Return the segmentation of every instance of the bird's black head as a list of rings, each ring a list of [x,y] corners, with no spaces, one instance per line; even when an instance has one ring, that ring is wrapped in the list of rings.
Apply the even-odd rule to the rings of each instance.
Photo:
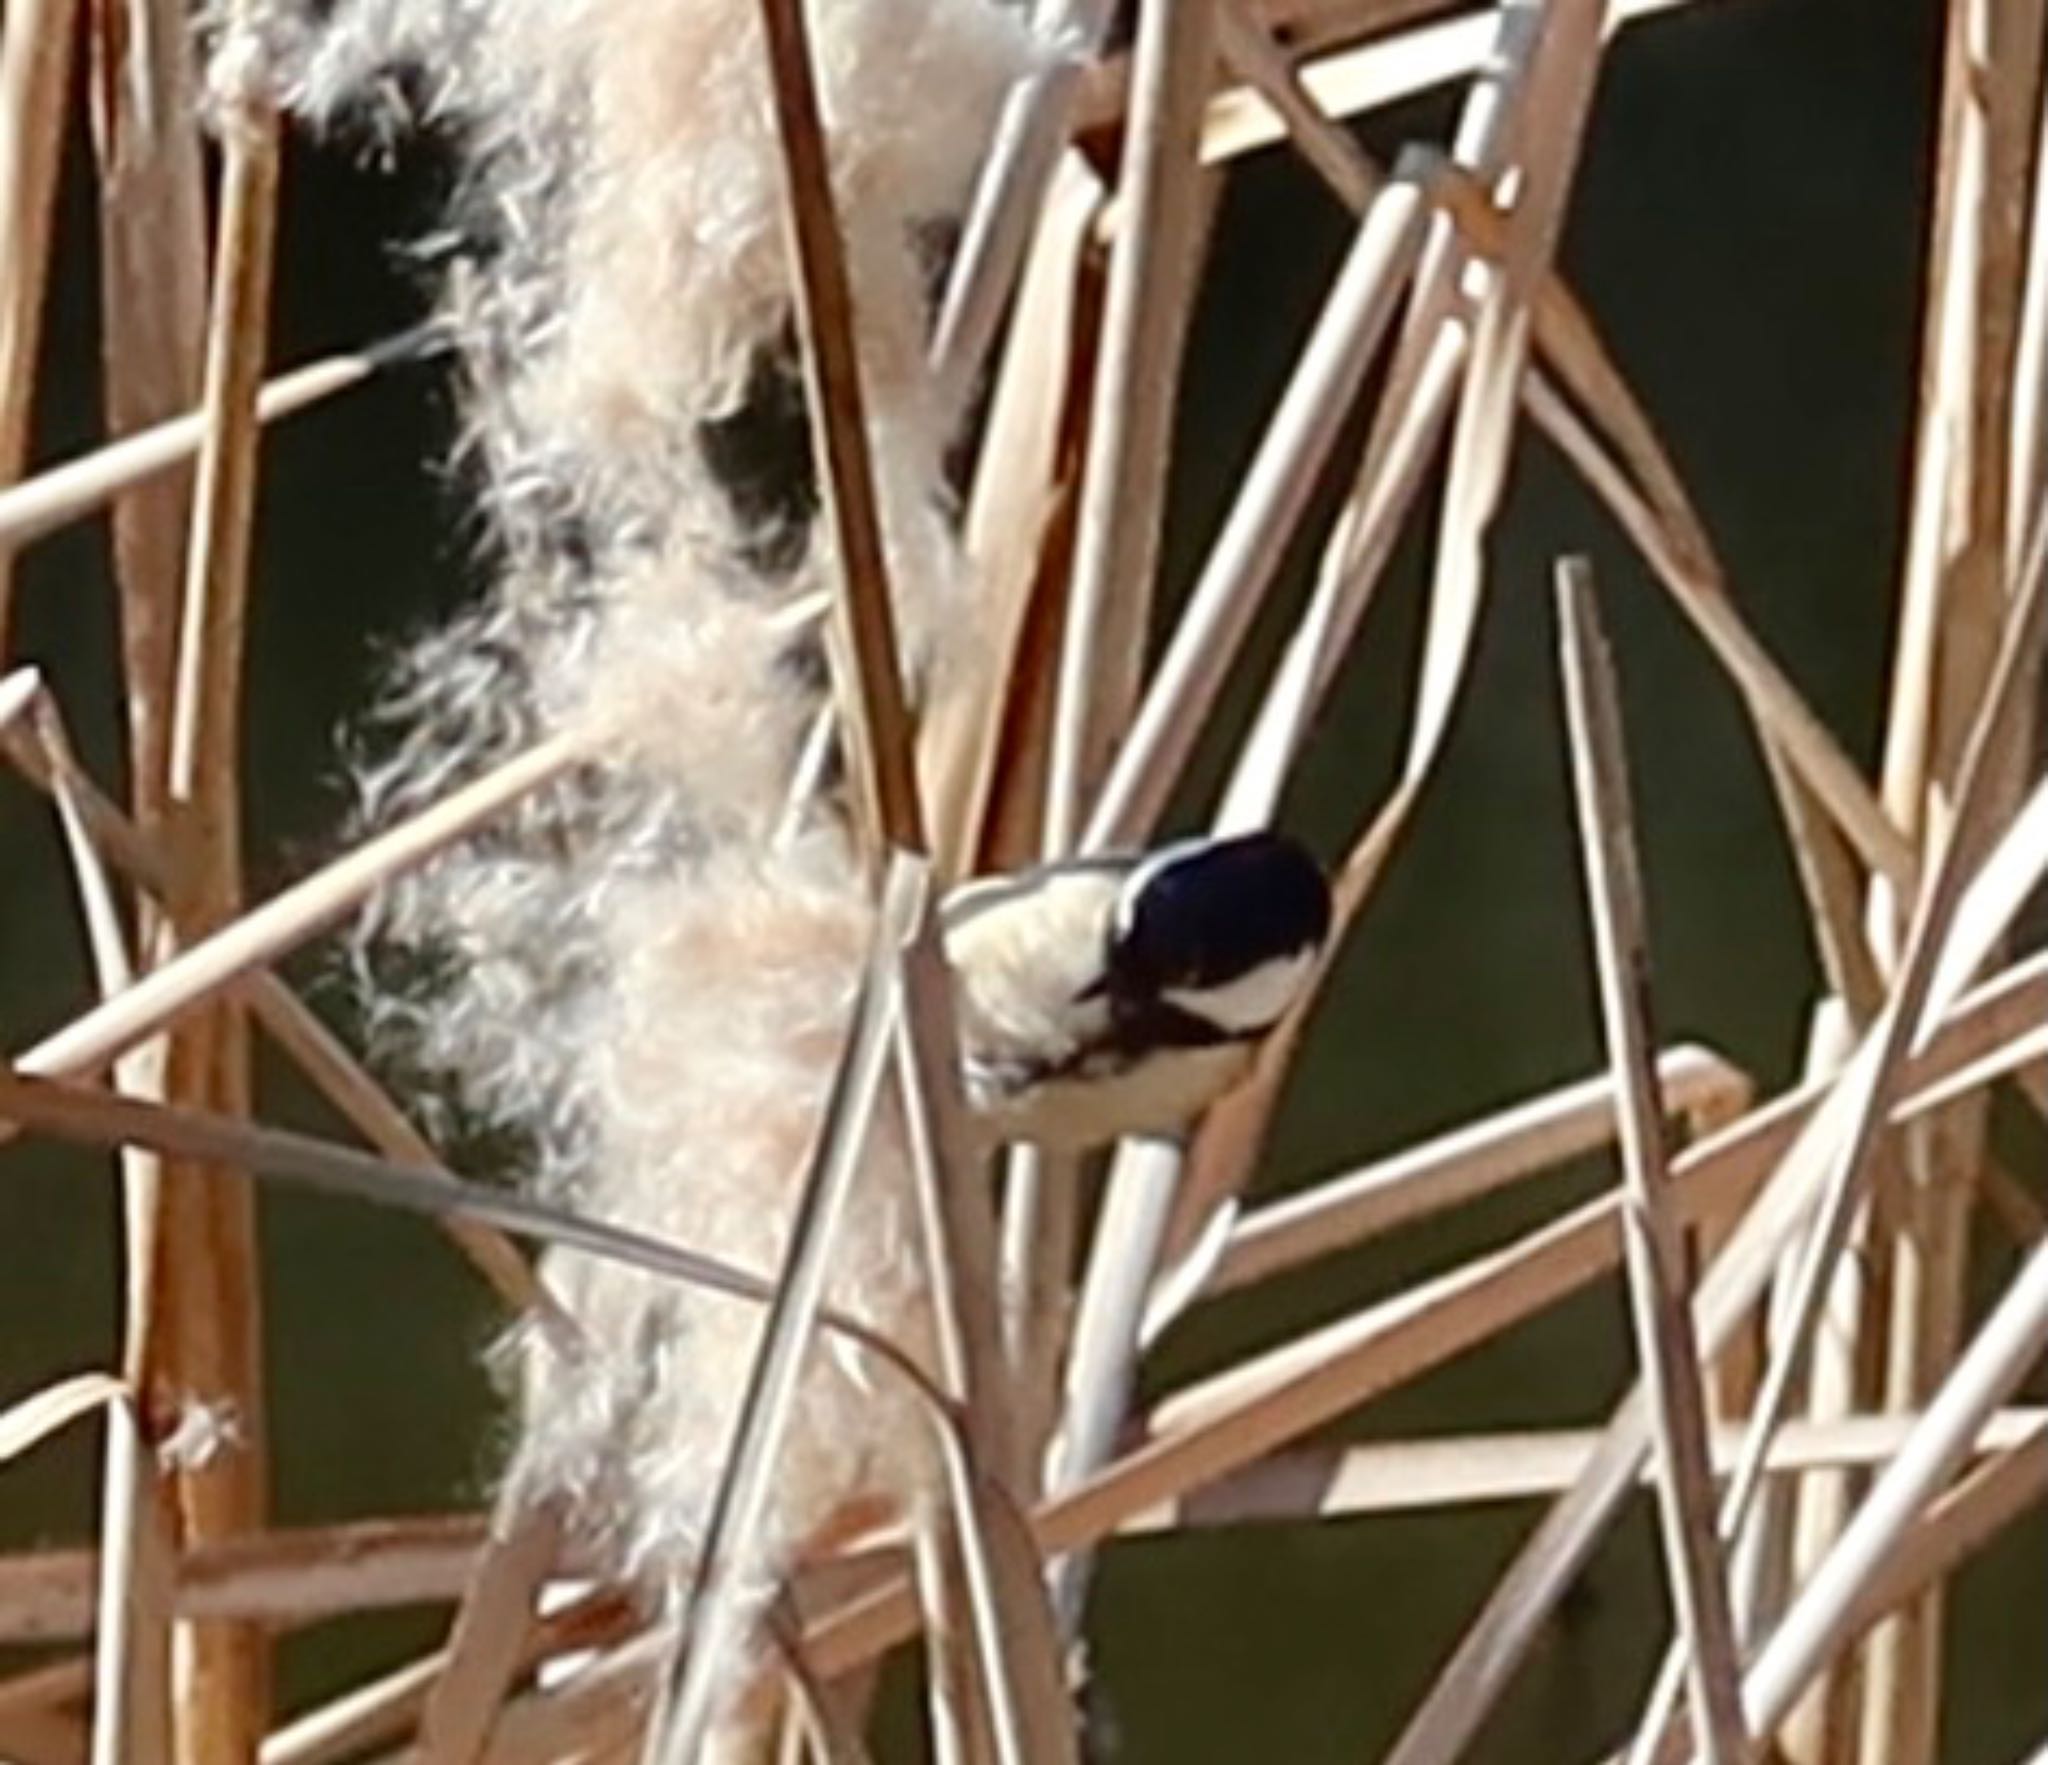
[[[1164,1000],[1207,1020],[1226,1035],[1255,1033],[1271,1026],[1297,990],[1329,929],[1331,908],[1328,886],[1318,863],[1299,843],[1279,833],[1261,832],[1232,838],[1194,840],[1162,849],[1134,869],[1117,907],[1110,957],[1111,991],[1127,1000]]]

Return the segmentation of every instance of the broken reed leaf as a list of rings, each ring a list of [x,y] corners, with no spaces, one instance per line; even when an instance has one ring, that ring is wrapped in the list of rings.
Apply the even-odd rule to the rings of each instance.
[[[1488,184],[1510,162],[1518,193],[1505,223],[1505,246],[1475,307],[1464,386],[1453,428],[1412,723],[1408,776],[1427,770],[1459,693],[1479,614],[1485,575],[1484,550],[1505,486],[1528,355],[1532,301],[1547,280],[1558,243],[1599,64],[1605,0],[1568,0],[1542,8],[1509,0],[1499,10],[1500,68],[1475,85],[1461,120],[1454,154]],[[1439,222],[1435,271],[1448,282],[1463,270],[1464,249]],[[1519,151],[1510,159],[1504,143],[1519,133]]]
[[[1144,838],[1161,810],[1170,781],[1177,775],[1277,574],[1289,541],[1334,448],[1398,304],[1403,282],[1420,246],[1425,215],[1421,192],[1398,175],[1365,215],[1256,452],[1092,811],[1087,844],[1096,849]],[[1226,819],[1231,827],[1250,826],[1256,817],[1233,805]],[[1276,775],[1285,759],[1270,762]]]
[[[1656,1086],[1648,931],[1614,664],[1597,610],[1589,565],[1570,558],[1559,565],[1556,593],[1571,761],[1603,1024],[1616,1087],[1625,1197],[1621,1220],[1639,1371],[1650,1412],[1666,1579],[1677,1631],[1685,1644],[1696,1747],[1711,1765],[1740,1765],[1752,1752],[1740,1705],[1737,1647],[1728,1599],[1727,1565],[1717,1537],[1701,1360],[1690,1308],[1690,1242],[1670,1208],[1663,1110]]]

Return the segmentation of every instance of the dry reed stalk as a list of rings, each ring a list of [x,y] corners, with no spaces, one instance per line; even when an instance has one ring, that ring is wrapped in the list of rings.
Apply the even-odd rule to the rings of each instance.
[[[350,1522],[270,1531],[181,1554],[173,1602],[181,1614],[243,1618],[285,1628],[352,1611],[457,1600],[487,1535],[488,1520],[482,1515],[457,1514]],[[97,1556],[85,1548],[56,1548],[0,1557],[0,1641],[15,1644],[80,1638],[92,1633],[97,1608],[92,1588]]]
[[[1951,819],[1938,844],[1881,1017],[1862,1039],[1825,1106],[1788,1154],[1784,1169],[1788,1187],[1802,1163],[1819,1189],[1811,1223],[1794,1264],[1782,1331],[1764,1375],[1744,1453],[1725,1494],[1721,1530],[1733,1538],[1746,1523],[1758,1490],[1764,1446],[1790,1407],[1839,1257],[1869,1185],[1868,1172],[1899,1085],[1902,1062],[1921,1035],[1924,1016],[1941,1005],[1935,986],[1945,969],[1944,947],[1963,941],[1980,953],[1996,946],[2006,922],[1964,920],[1969,874],[1989,848],[2009,742],[2024,729],[2048,634],[2048,523],[2042,523],[2028,563],[2019,599],[1962,756]],[[1671,1677],[1668,1671],[1644,1727],[1652,1736],[1665,1730]]]
[[[1142,9],[1134,49],[1133,101],[1119,166],[1117,231],[1111,255],[1063,629],[1041,844],[1050,858],[1095,844],[1093,813],[1114,746],[1126,733],[1140,696],[1143,652],[1157,578],[1174,417],[1206,210],[1197,157],[1200,120],[1215,72],[1216,0]],[[1079,1294],[1064,1381],[1059,1459],[1046,1476],[1054,1489],[1095,1468],[1123,1411],[1143,1291],[1156,1252],[1160,1157],[1155,1148],[1125,1146],[1115,1160]],[[1019,1192],[1011,1212],[1021,1235],[1049,1210],[1043,1190],[1074,1181],[1076,1172],[1042,1156],[1016,1165]],[[1056,1570],[1055,1593],[1064,1630],[1073,1635],[1086,1565],[1072,1560]],[[1069,1208],[1040,1260],[1065,1261],[1072,1226]]]
[[[794,267],[804,366],[825,506],[836,539],[841,588],[833,600],[835,692],[853,772],[859,781],[879,885],[884,841],[902,851],[923,851],[927,843],[914,757],[913,733],[903,694],[886,555],[883,547],[855,336],[853,299],[833,197],[816,81],[801,0],[759,0],[785,176],[785,212]]]
[[[172,1648],[171,1589],[176,1551],[175,1518],[136,1405],[125,1397],[109,1407],[106,1440],[98,1608],[101,1615],[95,1653],[91,1765],[171,1765],[178,1743],[176,1661]]]
[[[197,455],[206,428],[203,412],[190,410],[158,420],[77,457],[49,467],[21,482],[0,484],[0,546],[16,550],[97,513],[184,466]],[[360,385],[382,371],[431,356],[442,337],[437,326],[419,326],[352,351],[321,358],[266,380],[257,398],[256,416],[266,425],[308,409]]]
[[[1617,1131],[1614,1082],[1604,1075],[1553,1091],[1400,1151],[1339,1178],[1314,1184],[1242,1213],[1221,1241],[1200,1292],[1211,1295],[1229,1292],[1487,1193],[1608,1145]],[[1753,1088],[1747,1077],[1703,1049],[1680,1047],[1666,1052],[1656,1064],[1663,1109],[1672,1116],[1690,1116],[1719,1104],[1737,1101],[1736,1116],[1745,1110]]]
[[[461,1217],[493,1226],[503,1232],[604,1257],[751,1303],[768,1304],[776,1291],[770,1279],[701,1252],[510,1191],[457,1179],[438,1167],[411,1167],[314,1138],[189,1108],[157,1104],[0,1068],[0,1122],[11,1134],[26,1131],[89,1147],[133,1146],[176,1157],[223,1165],[434,1219]],[[903,1377],[936,1413],[948,1414],[944,1398],[922,1368],[890,1340],[845,1314],[827,1308],[820,1326]]]
[[[1218,0],[1216,25],[1220,55],[1226,67],[1259,92],[1283,120],[1295,151],[1347,208],[1362,214],[1382,181],[1358,143],[1318,107],[1302,85],[1294,64],[1246,0]]]
[[[1997,8],[1960,0],[1946,9],[1943,81],[1922,352],[1920,426],[1883,775],[1890,812],[1925,846],[1935,841],[2011,606],[2036,504],[2009,500],[2027,444],[2015,442],[2013,392],[2027,256],[2029,159],[2038,128],[2045,13],[2033,0]],[[1981,1101],[1969,1100],[1916,1130],[1905,1142],[1898,1227],[1863,1327],[1883,1337],[1881,1401],[1889,1408],[1915,1407],[1938,1389],[1963,1333],[1970,1207],[1989,1122]],[[1937,1584],[1925,1599],[1879,1629],[1864,1657],[1861,1765],[1930,1765],[1937,1756],[1944,1600]],[[2023,731],[1995,761],[2005,775],[1993,788],[2009,802],[2032,742]],[[1904,908],[1880,897],[1874,905],[1881,929],[1896,930]]]
[[[471,832],[512,803],[567,774],[583,758],[572,741],[559,737],[540,743],[447,796],[431,808],[360,845],[335,862],[235,918],[156,967],[121,994],[83,1014],[17,1058],[16,1068],[30,1074],[81,1074],[96,1071],[194,1009],[242,983],[255,970],[336,924],[392,877],[418,865]]]
[[[1094,52],[1111,20],[1111,0],[1040,0],[1033,17],[1042,41],[1060,43],[1064,51],[1025,77],[1008,97],[963,226],[955,260],[933,330],[931,358],[938,397],[950,407],[979,373],[1020,273],[1066,146],[1085,56]]]
[[[1639,1363],[1651,1411],[1664,1556],[1674,1614],[1686,1653],[1695,1745],[1705,1761],[1734,1765],[1752,1755],[1740,1707],[1735,1640],[1728,1602],[1726,1568],[1715,1534],[1703,1374],[1689,1303],[1688,1243],[1669,1206],[1663,1119],[1650,1052],[1654,1042],[1648,936],[1613,662],[1595,607],[1590,570],[1581,559],[1560,564],[1557,591],[1568,724],[1605,1034],[1615,1075],[1625,1190],[1623,1236]]]
[[[951,986],[930,901],[926,902],[902,954],[904,1002],[898,1069],[932,1281],[942,1379],[964,1411],[960,1439],[942,1429],[940,1445],[953,1507],[938,1537],[946,1582],[966,1598],[978,1670],[961,1689],[987,1724],[995,1759],[1054,1765],[1074,1761],[1074,1738],[1041,1561],[1016,1513],[1037,1483],[1021,1448],[1026,1435],[1007,1408],[1008,1369],[998,1305],[998,1246],[994,1208],[974,1179],[981,1165],[960,1091]]]
[[[1158,559],[1179,372],[1190,312],[1201,216],[1194,150],[1200,111],[1213,75],[1214,0],[1183,0],[1174,6],[1142,8],[1138,23],[1135,97],[1117,185],[1119,217],[1111,256],[1086,458],[1081,475],[1075,556],[1067,603],[1050,765],[1044,847],[1055,857],[1074,849],[1114,743],[1134,704]]]
[[[1120,1530],[1122,1535],[1248,1523],[1433,1511],[1555,1494],[1571,1486],[1597,1448],[1600,1436],[1591,1430],[1554,1430],[1520,1434],[1487,1433],[1292,1450],[1272,1456],[1190,1495],[1131,1516]],[[1773,1469],[1802,1475],[1881,1465],[1897,1452],[1916,1418],[1864,1415],[1836,1422],[1791,1424],[1773,1444]],[[2001,1409],[1975,1447],[1984,1459],[2035,1446],[2048,1437],[2048,1410]],[[1719,1428],[1710,1437],[1714,1468],[1732,1467],[1742,1438],[1738,1428]]]
[[[546,1503],[519,1512],[504,1500],[472,1566],[449,1632],[445,1664],[427,1697],[421,1717],[417,1749],[423,1765],[467,1765],[481,1756],[496,1716],[528,1654],[541,1590],[558,1565],[565,1521],[558,1504]]]
[[[62,159],[66,103],[78,34],[79,0],[22,0],[0,23],[0,237],[8,248],[0,276],[0,489],[19,479],[27,462],[57,182]],[[13,547],[0,540],[0,661],[9,653]]]
[[[1477,10],[1393,34],[1382,41],[1314,56],[1299,70],[1304,90],[1328,116],[1346,118],[1384,107],[1484,71],[1494,47],[1494,17]],[[1220,94],[1212,104],[1205,124],[1203,150],[1206,161],[1215,165],[1265,148],[1285,138],[1286,124],[1257,91],[1241,88]],[[1664,12],[1698,4],[1700,0],[1614,0],[1607,34]],[[1109,89],[1084,112],[1084,124],[1095,127],[1112,116],[1120,95]]]
[[[190,409],[200,401],[206,324],[205,215],[192,67],[182,7],[167,0],[132,7],[98,0],[88,11],[101,251],[103,393],[109,429],[118,438]],[[114,505],[113,546],[120,601],[121,665],[132,812],[142,826],[166,825],[172,796],[171,752],[189,484],[181,478],[136,487]],[[117,1539],[144,1573],[140,1596],[123,1613],[130,1635],[121,1646],[103,1640],[100,1713],[93,1742],[104,1757],[117,1758],[137,1741],[159,1755],[168,1744],[171,1646],[165,1602],[151,1596],[156,1531],[174,1524],[158,1507],[154,1469],[134,1441],[110,1436],[103,1519],[110,1552]],[[126,1275],[124,1365],[137,1391],[144,1437],[152,1443],[171,1426],[150,1386],[161,1365],[158,1258],[167,1183],[203,1179],[131,1148],[123,1153]],[[163,1096],[170,1090],[170,1044],[160,1039],[115,1066],[120,1083],[141,1096]],[[173,948],[173,914],[138,913],[138,946],[154,964]]]

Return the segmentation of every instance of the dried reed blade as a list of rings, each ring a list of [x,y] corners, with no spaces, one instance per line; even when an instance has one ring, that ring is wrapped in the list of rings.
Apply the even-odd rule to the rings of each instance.
[[[1690,1312],[1687,1237],[1669,1207],[1664,1125],[1651,1054],[1655,1041],[1647,928],[1614,664],[1600,625],[1589,567],[1580,559],[1559,565],[1557,590],[1562,665],[1581,841],[1606,1041],[1615,1076],[1625,1193],[1621,1218],[1638,1362],[1650,1411],[1665,1565],[1676,1626],[1686,1650],[1696,1745],[1704,1760],[1740,1762],[1751,1754],[1740,1706],[1735,1642],[1727,1595],[1726,1566],[1714,1531],[1714,1500],[1701,1361]]]
[[[196,410],[165,418],[78,457],[47,468],[23,482],[0,485],[0,549],[20,549],[89,516],[184,465],[197,456],[205,428],[205,414]],[[393,367],[432,357],[445,341],[440,327],[429,323],[354,350],[325,357],[267,380],[258,395],[255,416],[266,425],[313,407]]]
[[[1083,60],[1093,54],[1112,14],[1109,0],[1050,0],[1037,8],[1034,22],[1049,58],[1009,92],[967,214],[934,331],[930,359],[939,400],[950,406],[978,375],[1040,218],[1068,137]]]
[[[763,1277],[692,1249],[493,1186],[462,1181],[437,1167],[415,1168],[306,1136],[205,1112],[146,1102],[0,1068],[0,1125],[89,1146],[139,1145],[172,1156],[237,1167],[250,1173],[437,1219],[455,1214],[537,1242],[607,1258],[752,1303],[768,1304],[777,1289]],[[921,1366],[887,1338],[851,1317],[827,1308],[822,1327],[863,1350],[904,1378],[932,1411],[947,1416],[947,1402]]]
[[[1616,1131],[1615,1082],[1604,1075],[1549,1092],[1382,1159],[1244,1213],[1225,1239],[1203,1292],[1218,1295],[1349,1247],[1403,1225],[1486,1194],[1609,1144]],[[1679,1117],[1720,1099],[1746,1106],[1753,1087],[1747,1076],[1704,1048],[1681,1046],[1667,1051],[1657,1062],[1656,1077],[1664,1112]]]
[[[111,886],[101,875],[103,857],[111,860],[148,895],[162,901],[168,869],[161,856],[162,838],[144,834],[99,790],[73,755],[60,711],[33,670],[22,670],[8,680],[19,686],[19,715],[35,714],[25,730],[9,730],[13,718],[0,706],[0,747],[32,783],[50,793],[65,819],[67,838],[99,950],[103,992],[118,990],[108,982],[118,972],[120,989],[132,978],[110,915]],[[314,1085],[378,1150],[405,1163],[431,1167],[439,1162],[433,1147],[334,1035],[275,973],[257,972],[248,985],[250,1011]],[[566,1330],[576,1327],[548,1296],[525,1258],[499,1235],[465,1220],[449,1220],[447,1229],[489,1283],[514,1307],[547,1309],[553,1326]]]
[[[91,1695],[92,1663],[83,1657],[65,1657],[13,1673],[0,1680],[0,1720],[32,1711],[55,1708],[60,1709],[83,1703]]]
[[[1895,817],[1926,846],[1957,783],[1966,742],[2032,532],[2021,524],[2036,506],[2009,500],[2024,444],[2015,438],[2013,391],[2022,328],[2029,176],[2043,53],[2043,8],[2034,0],[1999,7],[1958,0],[1947,9],[1920,367],[1920,410],[1883,767],[1885,798]],[[1885,1272],[1886,1311],[1869,1322],[1886,1333],[1884,1388],[1888,1403],[1915,1404],[1939,1381],[1962,1336],[1969,1250],[1970,1176],[1983,1157],[1987,1116],[1974,1101],[1924,1125],[1905,1148],[1913,1176]],[[1865,1656],[1862,1744],[1867,1765],[1930,1765],[1936,1756],[1942,1620],[1939,1588],[1881,1629]],[[1872,903],[1880,932],[1896,935],[1910,903],[1897,894]],[[2004,789],[2012,789],[2030,741],[2023,737],[2003,757]]]
[[[1133,108],[1117,184],[1121,216],[1111,255],[1100,358],[1094,384],[1088,451],[1082,468],[1074,574],[1068,598],[1052,744],[1045,835],[1048,853],[1065,853],[1078,841],[1112,746],[1134,703],[1156,573],[1180,365],[1190,314],[1201,219],[1196,160],[1197,132],[1213,74],[1214,0],[1178,0],[1141,9],[1138,17]]]
[[[1066,574],[1046,566],[1056,511],[1072,499],[1076,435],[1085,423],[1085,365],[1096,317],[1088,291],[1090,238],[1102,212],[1105,191],[1079,156],[1068,156],[1055,176],[1018,294],[1017,311],[994,383],[965,524],[965,550],[986,605],[991,642],[982,666],[983,691],[942,694],[920,731],[920,776],[928,781],[934,855],[943,881],[974,875],[984,844],[1005,724],[1047,671],[1030,667],[1026,636],[1035,593]],[[1043,797],[1036,769],[1026,767],[1011,789],[1014,796]]]
[[[161,1491],[153,1452],[133,1402],[122,1396],[109,1403],[103,1482],[98,1625],[93,1698],[92,1765],[171,1765],[175,1727],[170,1612],[176,1547],[167,1492]]]
[[[9,250],[0,273],[0,495],[19,478],[27,460],[57,182],[62,158],[66,104],[78,32],[79,0],[21,0],[0,23],[0,236]],[[7,655],[13,547],[0,535],[0,659]]]
[[[1500,11],[1502,90],[1490,103],[1489,80],[1477,81],[1460,126],[1459,157],[1485,167],[1496,158],[1499,138],[1519,131],[1518,188],[1507,222],[1504,251],[1476,308],[1464,389],[1453,431],[1411,735],[1409,777],[1436,752],[1464,675],[1484,582],[1484,545],[1504,489],[1528,347],[1531,304],[1554,258],[1596,76],[1606,0],[1577,0],[1541,8],[1524,0],[1505,0]],[[1463,252],[1443,254],[1444,273],[1455,274]]]
[[[1910,1525],[1956,1472],[1984,1421],[2031,1370],[2048,1340],[2048,1246],[2031,1255],[1940,1387],[1918,1425],[1879,1476],[1833,1550],[1796,1595],[1784,1619],[1764,1645],[1745,1679],[1745,1703],[1758,1729],[1773,1726],[1808,1679],[1851,1636],[1858,1602]]]
[[[1087,844],[1098,848],[1136,841],[1151,829],[1226,678],[1346,420],[1396,306],[1403,280],[1422,242],[1422,192],[1409,174],[1399,173],[1368,211],[1299,359],[1093,809]]]
[[[893,604],[875,489],[843,236],[836,215],[813,60],[802,0],[759,0],[785,179],[785,217],[796,274],[797,306],[820,482],[836,543],[842,590],[834,599],[834,686],[880,878],[882,848],[922,851],[927,845],[914,760],[914,736],[903,692]]]
[[[1333,122],[1309,95],[1287,53],[1279,46],[1249,0],[1218,0],[1216,25],[1219,51],[1226,68],[1259,94],[1282,120],[1298,155],[1345,206],[1362,215],[1383,182],[1371,162],[1347,130]]]
[[[87,1012],[19,1058],[15,1065],[29,1073],[75,1075],[95,1071],[185,1013],[240,983],[249,973],[337,923],[390,878],[424,862],[524,796],[567,774],[583,757],[572,739],[558,736],[538,744],[213,932],[151,971],[132,988]]]
[[[449,1633],[445,1666],[426,1699],[417,1746],[421,1765],[468,1765],[482,1757],[496,1715],[525,1661],[536,1620],[536,1603],[543,1584],[556,1567],[562,1549],[563,1517],[557,1504],[545,1503],[520,1510],[505,1496],[486,1541],[474,1563]]]
[[[1578,1480],[1603,1437],[1594,1430],[1561,1429],[1518,1433],[1461,1433],[1443,1437],[1289,1449],[1169,1503],[1134,1514],[1123,1523],[1118,1536],[1197,1528],[1432,1511],[1558,1494]],[[1790,1423],[1773,1444],[1773,1472],[1806,1476],[1820,1471],[1881,1465],[1895,1454],[1917,1417],[1861,1414],[1828,1420]],[[2048,1442],[2048,1410],[2034,1407],[1999,1410],[1974,1447],[1986,1457]],[[1741,1442],[1740,1429],[1721,1426],[1710,1434],[1714,1466],[1731,1465]]]
[[[1426,22],[1364,46],[1315,57],[1300,70],[1306,92],[1326,114],[1344,119],[1385,107],[1483,71],[1496,45],[1495,14],[1482,10],[1439,21]],[[1240,88],[1221,93],[1211,104],[1204,128],[1203,153],[1207,163],[1219,163],[1272,146],[1286,138],[1286,124],[1258,91]],[[1691,4],[1697,0],[1612,0],[1608,34],[1657,14]],[[1091,124],[1099,119],[1104,102],[1100,97],[1086,115]]]

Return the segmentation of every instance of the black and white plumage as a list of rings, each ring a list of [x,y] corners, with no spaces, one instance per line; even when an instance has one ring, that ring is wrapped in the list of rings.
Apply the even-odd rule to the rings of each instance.
[[[1176,1132],[1246,1074],[1260,1041],[1302,994],[1329,930],[1331,898],[1319,865],[1296,841],[1268,831],[1227,839],[1193,839],[1145,853],[1065,861],[956,890],[944,906],[945,937],[956,980],[966,1082],[970,1100],[994,1134],[1067,1150],[1100,1144],[1125,1135]]]

